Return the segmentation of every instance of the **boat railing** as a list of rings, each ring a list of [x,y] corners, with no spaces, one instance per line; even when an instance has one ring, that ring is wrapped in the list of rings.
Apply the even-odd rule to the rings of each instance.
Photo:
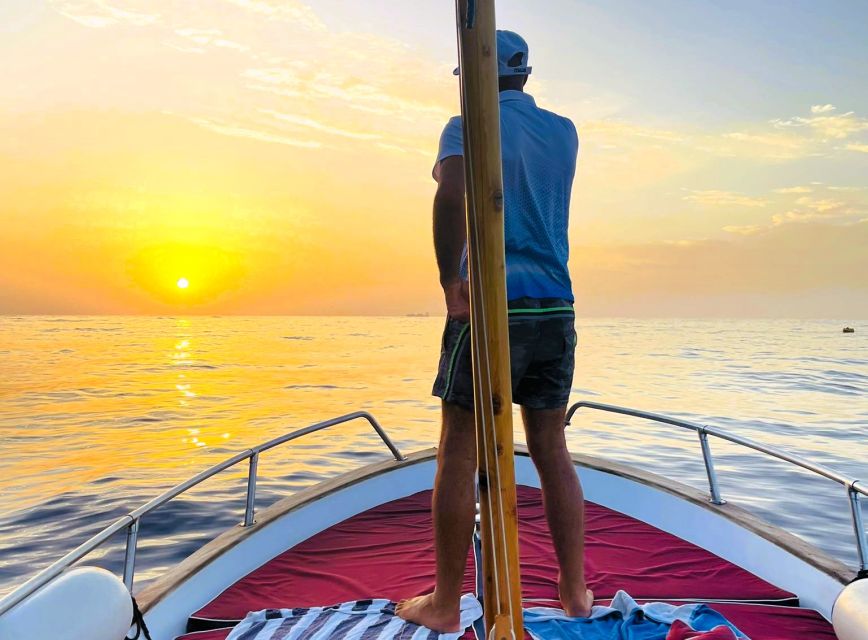
[[[834,470],[801,457],[771,446],[732,434],[716,427],[659,414],[613,405],[588,401],[580,401],[570,406],[566,416],[566,424],[569,425],[575,413],[580,409],[589,409],[639,418],[650,421],[667,424],[694,431],[698,435],[709,487],[709,498],[712,503],[720,505],[724,503],[714,465],[714,461],[709,440],[711,436],[745,447],[791,464],[842,485],[846,490],[856,544],[858,563],[858,575],[862,577],[868,575],[868,542],[863,521],[861,505],[861,496],[868,496],[868,485],[858,480],[847,477]]]
[[[306,435],[341,424],[360,419],[367,421],[383,442],[396,460],[401,461],[404,457],[376,419],[369,412],[357,411],[299,429],[240,452],[168,490],[137,509],[122,517],[45,569],[0,600],[0,616],[47,584],[75,563],[95,550],[117,533],[126,528],[126,544],[123,569],[123,582],[132,593],[136,564],[136,554],[140,521],[143,517],[204,481],[246,460],[249,465],[244,514],[242,525],[248,527],[254,523],[256,490],[259,458],[262,453]]]

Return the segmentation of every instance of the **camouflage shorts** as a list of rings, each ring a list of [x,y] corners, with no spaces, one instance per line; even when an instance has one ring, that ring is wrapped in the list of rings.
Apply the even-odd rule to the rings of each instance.
[[[509,332],[513,402],[531,409],[556,409],[567,405],[572,385],[577,337],[572,303],[566,300],[523,298],[509,302]],[[469,409],[473,408],[473,388],[469,324],[448,318],[443,334],[438,372],[432,393],[446,401]]]

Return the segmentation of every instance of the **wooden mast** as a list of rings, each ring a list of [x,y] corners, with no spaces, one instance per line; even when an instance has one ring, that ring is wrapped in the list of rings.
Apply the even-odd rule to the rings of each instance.
[[[478,449],[484,598],[488,636],[497,640],[523,639],[518,549],[510,361],[505,271],[503,194],[494,0],[457,0],[457,11],[467,202],[468,244],[475,413]]]

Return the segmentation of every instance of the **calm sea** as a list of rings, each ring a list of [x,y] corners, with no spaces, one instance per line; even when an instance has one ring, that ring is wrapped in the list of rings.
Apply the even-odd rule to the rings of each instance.
[[[106,317],[0,317],[0,594],[12,587],[149,498],[235,452],[298,427],[361,408],[372,412],[406,453],[433,444],[437,438],[439,409],[430,391],[443,319],[412,317],[204,317],[182,318]],[[855,334],[842,334],[842,321],[630,320],[580,319],[574,400],[589,399],[661,412],[713,424],[805,456],[855,477],[868,478],[868,324],[858,322]],[[855,556],[845,491],[841,487],[717,440],[713,444],[725,497],[794,532],[852,565]],[[137,586],[240,520],[243,512],[244,467],[207,482],[142,521]],[[580,412],[567,433],[572,449],[635,464],[703,488],[704,474],[695,434],[624,418]],[[258,507],[320,480],[387,456],[387,452],[362,422],[307,437],[262,457]],[[119,568],[123,541],[119,538],[90,559],[109,568]]]

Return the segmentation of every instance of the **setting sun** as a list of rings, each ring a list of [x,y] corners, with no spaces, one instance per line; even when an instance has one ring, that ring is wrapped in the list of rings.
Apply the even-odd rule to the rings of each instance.
[[[185,278],[181,278],[177,280],[177,287],[181,289],[187,289],[189,286],[189,281]]]

